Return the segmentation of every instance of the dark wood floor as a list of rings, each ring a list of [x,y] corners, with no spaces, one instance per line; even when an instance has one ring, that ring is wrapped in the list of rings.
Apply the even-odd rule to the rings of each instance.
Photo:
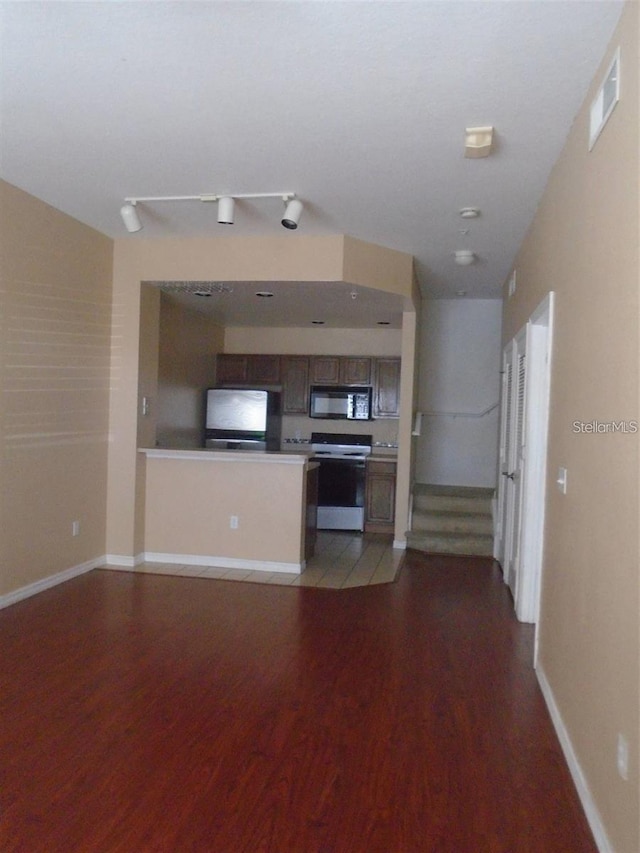
[[[3,684],[0,696],[0,851],[26,853],[341,853],[594,853],[594,846],[532,671],[532,629],[515,622],[509,597],[494,562],[480,558],[424,557],[410,552],[395,584],[346,590],[276,587],[214,580],[95,571],[0,612],[0,662]]]

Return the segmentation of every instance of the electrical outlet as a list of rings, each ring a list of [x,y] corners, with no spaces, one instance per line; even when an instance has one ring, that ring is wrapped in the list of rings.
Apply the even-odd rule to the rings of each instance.
[[[628,771],[629,753],[628,742],[626,738],[623,734],[619,733],[617,740],[617,769],[621,778],[626,781],[628,780]]]
[[[72,536],[75,537],[79,535],[80,533],[80,520],[76,520],[72,522]]]
[[[234,515],[230,516],[230,528],[233,529],[238,529],[239,525],[239,520],[238,516]]]

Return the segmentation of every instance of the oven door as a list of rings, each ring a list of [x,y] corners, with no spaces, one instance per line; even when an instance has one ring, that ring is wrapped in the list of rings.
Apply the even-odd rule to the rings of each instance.
[[[364,530],[365,464],[365,460],[353,460],[321,458],[319,470],[318,509],[318,528],[325,529]]]

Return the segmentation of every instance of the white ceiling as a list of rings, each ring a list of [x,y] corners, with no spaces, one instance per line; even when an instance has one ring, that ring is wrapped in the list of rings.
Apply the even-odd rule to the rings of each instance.
[[[170,299],[189,309],[210,315],[220,324],[226,326],[272,327],[310,327],[315,324],[333,328],[401,328],[404,299],[393,293],[356,286],[343,282],[237,282],[144,282],[149,285],[160,287]]]
[[[575,116],[621,12],[622,3],[573,0],[463,0],[274,2],[257,0],[157,2],[0,2],[2,25],[0,49],[0,176],[109,236],[137,240],[147,237],[235,234],[345,234],[415,255],[422,292],[431,297],[497,298]],[[216,224],[216,205],[184,202],[141,206],[144,231],[128,236],[118,213],[125,197],[294,191],[306,203],[298,231],[286,233],[280,226],[282,203],[275,199],[237,203],[234,227]],[[487,160],[463,159],[464,127],[480,125],[496,127],[496,149]],[[460,247],[475,251],[479,261],[469,268],[454,265],[452,252]],[[466,205],[482,209],[478,220],[462,220],[457,212]],[[292,298],[295,292],[308,299],[309,287],[291,290],[290,313],[306,307]]]

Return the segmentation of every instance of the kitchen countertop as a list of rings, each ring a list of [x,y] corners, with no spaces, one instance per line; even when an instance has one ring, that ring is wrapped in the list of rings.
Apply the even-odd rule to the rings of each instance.
[[[294,452],[288,451],[229,450],[197,448],[188,448],[182,449],[153,447],[155,448],[139,448],[139,452],[151,458],[188,459],[212,462],[227,462],[304,465],[310,463],[311,450],[300,449]]]

